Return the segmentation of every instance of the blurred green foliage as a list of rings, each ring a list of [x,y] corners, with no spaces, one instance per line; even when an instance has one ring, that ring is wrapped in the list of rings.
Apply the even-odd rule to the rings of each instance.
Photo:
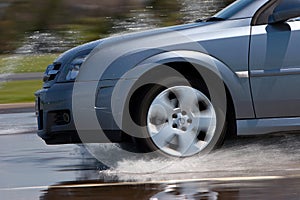
[[[93,0],[85,0],[87,1],[78,0],[0,0],[0,5],[2,1],[9,4],[2,13],[0,9],[0,53],[10,53],[18,47],[24,38],[24,34],[39,31],[48,31],[63,35],[66,31],[80,34],[76,39],[78,44],[105,37],[109,34],[113,32],[113,23],[114,18],[122,18],[126,20],[132,9],[143,9],[150,8],[161,23],[156,26],[174,25],[180,22],[180,8],[178,1],[162,0],[150,0],[146,1],[130,0],[103,0],[99,1]]]
[[[155,27],[174,25],[181,23],[183,18],[181,10],[182,8],[182,0],[101,0],[0,0],[0,54],[11,53],[22,45],[22,41],[28,36],[35,32],[49,32],[62,37],[59,38],[68,38],[73,36],[75,42],[71,42],[73,46],[93,40],[105,37],[121,30],[114,27],[119,25],[114,22],[124,22],[139,18],[139,16],[134,16],[133,12],[144,13],[151,12],[151,20],[155,22]],[[209,0],[206,4],[227,4],[234,0]],[[133,23],[137,23],[138,20],[133,20]]]
[[[168,26],[177,24],[181,23],[181,18],[180,10],[181,8],[177,1],[172,1],[164,0],[166,1],[158,0],[152,0],[151,2],[150,0],[149,6],[152,6],[154,11],[156,15],[162,22],[161,26]]]
[[[167,0],[100,0],[34,0],[0,0],[0,54],[5,54],[12,53],[19,47],[23,45],[22,41],[36,32],[49,32],[59,36],[63,42],[67,40],[68,48],[90,41],[106,37],[118,30],[115,30],[116,22],[128,21],[139,17],[133,15],[134,11],[143,13],[151,12],[151,17],[154,22],[156,27],[173,25],[182,23],[182,5],[180,0],[171,1]],[[233,0],[222,0],[226,4],[232,2]],[[222,2],[221,0],[215,0],[216,4]],[[56,51],[63,51],[67,48],[61,49]],[[133,20],[132,23],[139,23]],[[210,0],[208,3],[215,2]]]

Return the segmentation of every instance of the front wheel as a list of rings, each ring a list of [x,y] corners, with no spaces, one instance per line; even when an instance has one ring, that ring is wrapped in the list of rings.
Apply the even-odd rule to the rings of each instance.
[[[147,148],[151,151],[155,151],[157,150],[165,154],[177,157],[186,157],[195,155],[205,151],[209,151],[218,145],[223,138],[224,132],[224,124],[223,124],[219,133],[218,128],[219,115],[216,106],[214,106],[208,96],[199,90],[191,86],[175,84],[168,88],[154,87],[147,93],[143,99],[143,103],[140,109],[139,118],[145,126],[142,130],[145,138],[137,140],[137,146]]]

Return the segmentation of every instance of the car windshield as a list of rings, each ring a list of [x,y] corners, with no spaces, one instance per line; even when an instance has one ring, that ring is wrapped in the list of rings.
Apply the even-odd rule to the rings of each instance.
[[[252,0],[238,0],[232,4],[221,11],[215,15],[214,16],[215,18],[224,19],[224,20],[228,19],[246,7],[254,1]]]

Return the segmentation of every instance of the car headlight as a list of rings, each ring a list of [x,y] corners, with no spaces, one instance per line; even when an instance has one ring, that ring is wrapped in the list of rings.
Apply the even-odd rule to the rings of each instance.
[[[86,55],[81,55],[77,57],[70,63],[68,67],[68,71],[65,79],[67,80],[65,81],[74,81],[78,75],[79,73],[80,68],[83,63],[86,59],[88,55],[89,54],[84,54]]]

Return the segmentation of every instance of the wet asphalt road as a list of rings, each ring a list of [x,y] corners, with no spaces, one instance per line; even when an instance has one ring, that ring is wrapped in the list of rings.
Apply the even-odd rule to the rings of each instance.
[[[269,136],[242,138],[226,142],[224,147],[204,157],[197,157],[175,160],[151,159],[146,156],[138,157],[121,157],[119,147],[113,144],[107,145],[92,145],[93,153],[104,155],[101,162],[93,157],[91,153],[81,146],[71,145],[47,146],[35,133],[35,119],[33,113],[8,113],[0,115],[0,199],[117,199],[231,199],[235,200],[246,199],[290,199],[300,200],[300,134],[280,134]],[[101,163],[111,163],[110,168]],[[23,134],[22,129],[27,130]]]

